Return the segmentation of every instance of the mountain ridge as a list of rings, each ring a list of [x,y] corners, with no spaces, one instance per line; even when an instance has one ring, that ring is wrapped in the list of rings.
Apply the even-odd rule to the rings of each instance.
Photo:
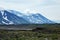
[[[50,24],[54,23],[54,22],[48,19],[39,13],[35,14],[34,13],[27,15],[26,15],[23,13],[13,10],[0,10],[0,24],[7,24],[5,25],[13,24],[17,25],[18,24],[46,24],[44,23]]]

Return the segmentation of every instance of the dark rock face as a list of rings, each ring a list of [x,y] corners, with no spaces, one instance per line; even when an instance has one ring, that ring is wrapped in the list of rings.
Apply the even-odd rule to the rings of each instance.
[[[0,24],[9,24],[7,25],[12,24],[18,25],[19,24],[47,24],[45,23],[49,24],[54,23],[54,22],[50,20],[38,13],[34,14],[33,13],[27,16],[28,15],[23,15],[25,14],[12,10],[7,11],[9,10],[5,10],[1,11],[0,9]],[[19,16],[18,17],[18,15],[19,15]]]
[[[2,23],[2,19],[3,19],[1,12],[0,13],[0,23]]]
[[[3,16],[1,12],[0,13],[0,23],[3,24],[1,23],[5,24],[1,21],[5,21],[4,22],[9,24],[10,22],[10,21],[14,23],[15,24],[23,24],[27,23],[25,24],[29,23],[29,22],[21,17],[19,17],[16,15],[7,11],[4,11],[4,12]],[[7,17],[8,20],[7,20],[2,17]]]

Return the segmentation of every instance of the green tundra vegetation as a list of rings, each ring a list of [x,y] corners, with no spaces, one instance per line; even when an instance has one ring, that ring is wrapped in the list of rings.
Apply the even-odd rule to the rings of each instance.
[[[45,25],[40,25],[45,27],[41,28],[37,28],[30,30],[6,30],[0,29],[0,40],[60,40],[60,25],[59,24],[57,25],[58,24],[54,25],[49,25],[43,24]],[[37,25],[36,24],[36,26],[37,26]]]

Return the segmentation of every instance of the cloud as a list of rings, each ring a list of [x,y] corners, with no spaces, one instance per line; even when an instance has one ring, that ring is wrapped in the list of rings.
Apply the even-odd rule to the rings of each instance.
[[[60,20],[59,16],[60,17],[59,13],[60,15],[60,10],[59,12],[60,8],[60,0],[1,0],[0,3],[0,7],[2,7],[8,9],[21,10],[22,12],[25,11],[35,12],[39,12],[43,15],[49,19],[54,20]]]
[[[8,9],[15,9],[20,10],[18,9],[23,10],[24,10],[28,9],[33,8],[37,5],[42,3],[44,1],[42,0],[1,0],[0,2],[0,6]]]
[[[60,4],[60,0],[52,0],[55,2]]]

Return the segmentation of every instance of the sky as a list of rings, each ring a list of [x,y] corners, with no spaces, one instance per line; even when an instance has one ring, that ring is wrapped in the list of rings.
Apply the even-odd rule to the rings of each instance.
[[[17,10],[21,12],[28,13],[26,12],[33,13],[39,13],[43,15],[44,16],[49,19],[57,22],[60,23],[60,14],[59,16],[60,12],[60,0],[0,0],[0,10],[1,8],[4,9],[8,9]]]

